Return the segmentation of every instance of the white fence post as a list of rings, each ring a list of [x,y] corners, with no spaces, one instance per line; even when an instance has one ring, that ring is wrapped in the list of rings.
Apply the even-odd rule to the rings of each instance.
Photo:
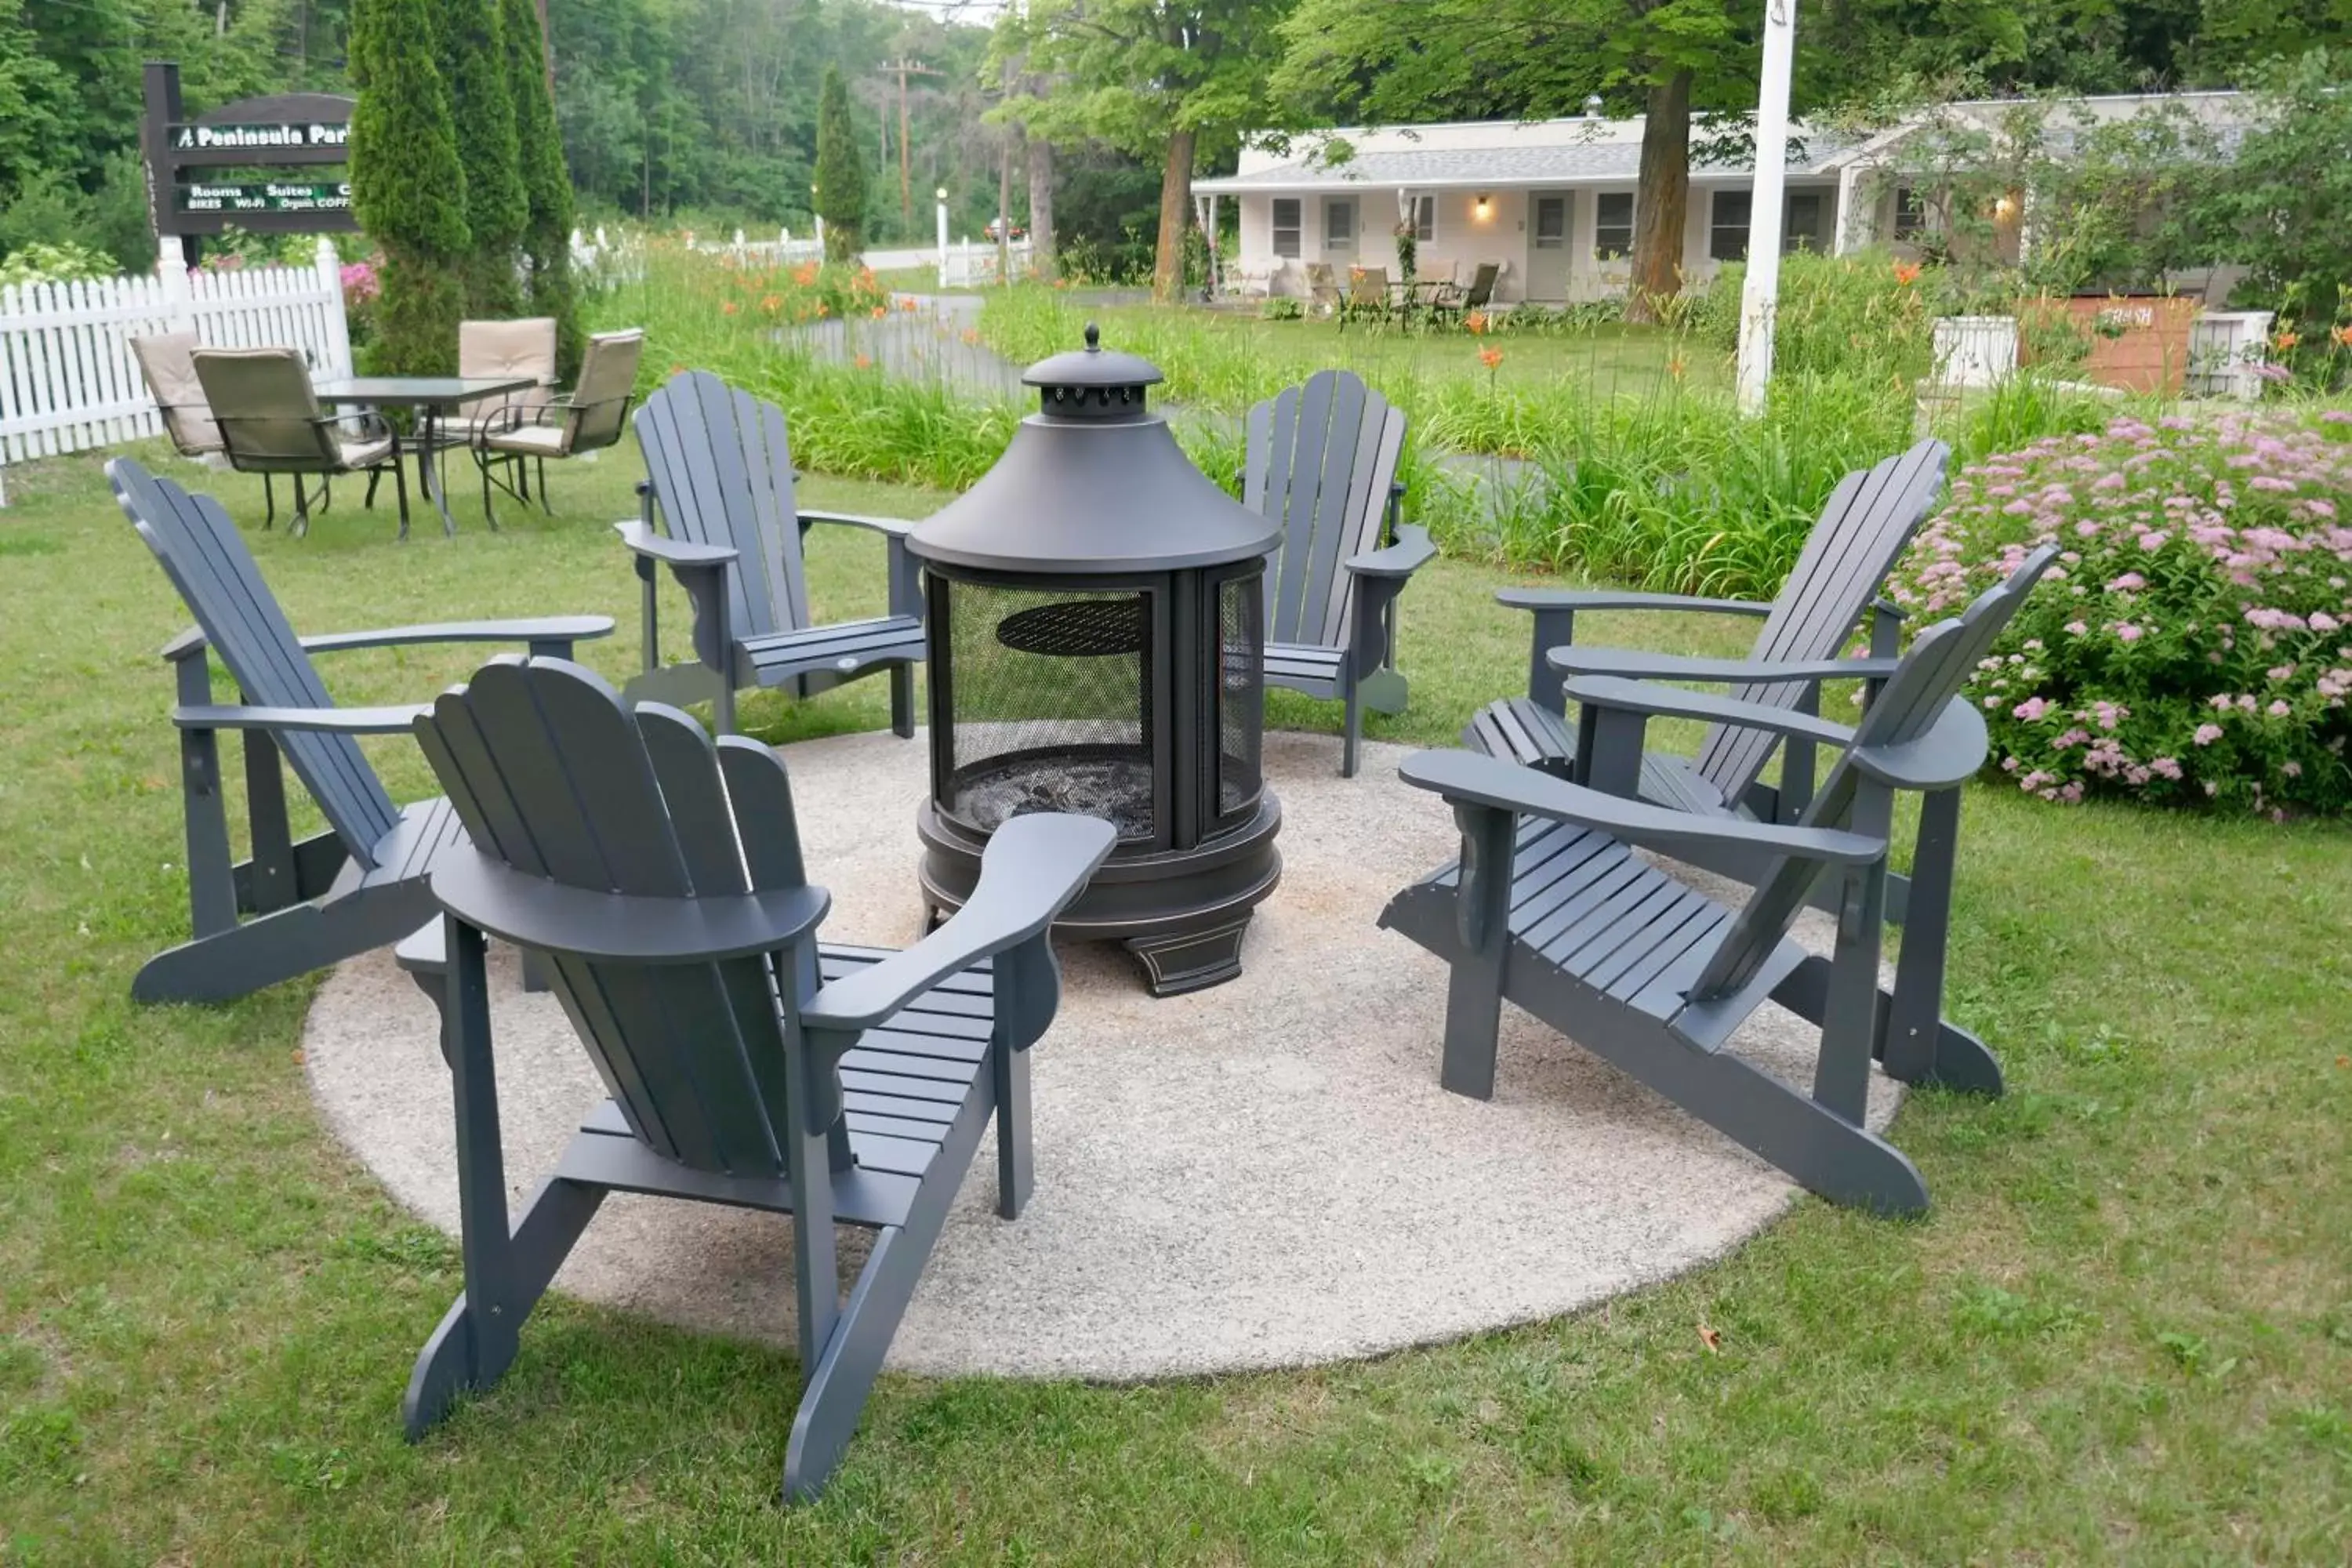
[[[315,258],[321,288],[331,302],[320,314],[324,342],[320,359],[320,374],[329,378],[347,377],[355,373],[350,340],[347,310],[344,302],[340,257],[330,237],[320,236]]]

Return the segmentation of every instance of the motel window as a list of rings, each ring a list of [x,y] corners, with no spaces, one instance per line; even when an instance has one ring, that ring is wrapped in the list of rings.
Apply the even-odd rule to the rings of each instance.
[[[1433,242],[1435,236],[1435,200],[1433,195],[1423,195],[1413,198],[1413,234],[1417,242]]]
[[[1897,187],[1895,201],[1894,238],[1898,241],[1916,241],[1927,236],[1928,229],[1926,204],[1923,195],[1912,187]]]
[[[1785,197],[1782,248],[1784,253],[1801,250],[1820,252],[1829,248],[1824,242],[1824,221],[1827,215],[1827,203],[1823,193],[1817,191],[1791,191]]]
[[[1633,246],[1634,199],[1633,193],[1601,193],[1597,199],[1593,247],[1596,258],[1605,259],[1630,256]]]
[[[1708,256],[1716,261],[1738,261],[1747,256],[1752,200],[1750,192],[1720,190],[1713,193],[1710,223]]]
[[[1297,198],[1275,198],[1272,202],[1272,240],[1274,255],[1279,258],[1298,258],[1301,253],[1301,201]]]
[[[1328,252],[1353,251],[1356,239],[1356,201],[1352,198],[1326,199],[1324,205],[1324,249]]]

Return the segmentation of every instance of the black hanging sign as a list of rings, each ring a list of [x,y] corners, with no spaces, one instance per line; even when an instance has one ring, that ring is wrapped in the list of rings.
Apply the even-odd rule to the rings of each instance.
[[[231,226],[255,233],[299,234],[356,231],[344,163],[354,99],[337,94],[297,93],[247,99],[190,120],[183,110],[177,64],[150,61],[144,68],[145,109],[142,133],[152,226],[161,239],[213,235]],[[245,171],[270,172],[288,170],[287,179],[252,179]],[[221,180],[204,177],[211,169],[224,172]]]

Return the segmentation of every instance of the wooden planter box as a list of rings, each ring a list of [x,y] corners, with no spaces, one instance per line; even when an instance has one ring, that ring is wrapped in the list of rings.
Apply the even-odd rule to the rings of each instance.
[[[2179,395],[2184,389],[2189,359],[2192,324],[2203,308],[2195,299],[2153,296],[2105,296],[2026,301],[2021,309],[2020,364],[2034,363],[2032,342],[2053,315],[2060,314],[2090,342],[2089,354],[2080,366],[2081,376],[2091,383],[2137,392]]]

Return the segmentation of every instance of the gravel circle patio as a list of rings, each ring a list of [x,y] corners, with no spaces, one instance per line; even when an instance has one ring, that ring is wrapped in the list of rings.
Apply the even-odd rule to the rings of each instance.
[[[1771,1221],[1799,1193],[1785,1177],[1514,1009],[1506,1008],[1496,1096],[1484,1104],[1443,1092],[1435,1080],[1446,983],[1443,964],[1373,923],[1389,897],[1454,853],[1454,829],[1441,803],[1396,781],[1402,748],[1368,743],[1361,777],[1339,779],[1336,739],[1276,731],[1266,736],[1266,770],[1284,804],[1284,880],[1252,926],[1240,980],[1202,993],[1154,1001],[1117,948],[1067,948],[1062,1012],[1034,1053],[1036,1196],[1017,1223],[993,1216],[992,1143],[985,1141],[892,1349],[889,1364],[904,1372],[1131,1380],[1345,1360],[1573,1311],[1721,1256]],[[454,1235],[457,1218],[450,1093],[432,1008],[382,951],[341,966],[322,986],[304,1029],[311,1089],[334,1132],[403,1204]],[[571,1294],[692,1329],[790,1345],[793,1334],[788,1221],[774,1215],[614,1195],[556,1279]],[[872,732],[786,747],[812,879],[833,890],[828,940],[903,946],[920,928],[914,815],[927,781],[925,745]],[[518,1203],[535,1188],[603,1090],[554,999],[520,992],[511,952],[493,949],[494,1024],[509,1188]],[[1769,1005],[1734,1038],[1734,1050],[1782,1077],[1809,1083],[1814,1046],[1810,1027]],[[1897,1087],[1874,1077],[1870,1125],[1892,1115]],[[1798,928],[1801,942],[1827,952],[1828,919],[1813,912]],[[844,1268],[862,1260],[861,1232],[848,1231]]]

